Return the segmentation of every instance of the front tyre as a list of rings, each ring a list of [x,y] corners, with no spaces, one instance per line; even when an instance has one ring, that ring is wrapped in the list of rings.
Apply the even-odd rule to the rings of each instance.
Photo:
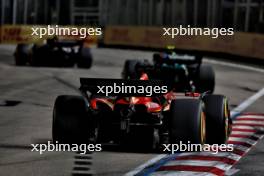
[[[125,79],[135,79],[137,77],[136,68],[137,63],[139,63],[139,61],[137,60],[126,60],[124,64],[124,65],[122,73],[122,78]]]
[[[206,133],[205,115],[204,114],[202,105],[202,101],[197,99],[177,99],[172,101],[170,110],[169,127],[169,133],[170,143],[177,143],[181,142],[186,144],[189,142],[193,144],[203,144],[205,143]]]
[[[77,66],[80,68],[89,68],[87,69],[91,68],[93,60],[92,55],[90,49],[91,48],[89,48],[84,47],[80,49],[79,54],[77,61]]]
[[[197,88],[198,91],[202,93],[207,91],[211,91],[209,92],[212,93],[214,92],[215,84],[215,73],[211,65],[203,64],[202,64],[199,69],[199,76],[196,84]]]

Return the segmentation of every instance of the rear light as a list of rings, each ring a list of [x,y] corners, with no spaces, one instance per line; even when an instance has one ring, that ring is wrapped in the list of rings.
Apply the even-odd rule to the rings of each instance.
[[[192,92],[187,92],[186,91],[185,96],[192,97],[200,97],[200,93]]]

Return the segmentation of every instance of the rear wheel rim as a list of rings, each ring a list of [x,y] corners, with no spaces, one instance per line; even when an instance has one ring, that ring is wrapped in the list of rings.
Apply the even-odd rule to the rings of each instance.
[[[225,140],[227,140],[229,133],[229,118],[228,120],[229,115],[227,103],[227,101],[225,98],[224,104],[225,102],[224,107],[224,118],[225,122],[224,120],[225,130]]]
[[[201,114],[201,130],[200,128],[201,132],[200,135],[201,133],[201,144],[204,144],[205,142],[206,131],[205,126],[205,115],[203,111]]]

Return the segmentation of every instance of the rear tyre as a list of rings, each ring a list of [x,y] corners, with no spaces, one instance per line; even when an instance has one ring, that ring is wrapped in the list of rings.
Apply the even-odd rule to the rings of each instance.
[[[162,59],[160,55],[160,53],[154,53],[153,56],[153,63],[156,64],[160,63],[160,62]]]
[[[226,143],[227,140],[231,131],[231,123],[229,109],[228,105],[227,98],[221,95],[206,95],[203,99],[203,100],[205,104],[206,124],[207,124],[206,128],[207,134],[207,141],[205,141],[209,144],[222,144]]]
[[[91,51],[90,53],[90,48],[87,48],[85,47],[80,49],[80,54],[78,59],[77,60],[77,66],[80,68],[89,68],[87,69],[91,68],[92,64],[93,61]]]
[[[122,74],[122,78],[125,79],[135,79],[136,77],[136,66],[139,61],[137,60],[126,60],[124,66]]]
[[[30,45],[26,44],[18,44],[15,51],[14,55],[15,59],[15,65],[19,66],[23,66],[27,64],[28,60],[29,54]]]
[[[203,92],[210,91],[210,93],[212,93],[214,92],[215,84],[215,73],[211,65],[202,64],[199,69],[199,76],[197,82],[197,89],[199,92]]]
[[[204,144],[205,142],[206,133],[205,122],[205,117],[203,112],[202,101],[195,99],[177,99],[172,101],[170,110],[169,127],[169,135],[170,143],[179,143],[180,141],[183,143],[188,143],[190,140],[190,143],[195,144]]]
[[[81,143],[87,143],[89,138],[89,124],[89,120],[87,116],[87,111],[86,104],[84,100],[81,96],[73,96],[61,95],[63,96],[58,96],[55,102],[53,113],[53,117],[52,134],[54,144],[57,140],[60,143],[76,144]]]

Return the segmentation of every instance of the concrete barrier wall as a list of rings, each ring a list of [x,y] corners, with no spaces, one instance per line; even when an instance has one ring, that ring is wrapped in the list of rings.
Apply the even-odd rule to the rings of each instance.
[[[42,41],[48,38],[52,38],[54,36],[44,35],[41,39],[39,36],[33,35],[32,36],[33,29],[32,31],[32,27],[36,28],[37,27],[41,28],[45,28],[48,26],[46,25],[33,25],[35,26],[29,25],[2,25],[4,26],[0,26],[0,43],[9,44],[29,43],[33,43],[44,42]],[[64,35],[62,36],[57,36],[61,39],[76,40],[85,40],[86,43],[92,45],[97,45],[98,41],[98,37],[94,35],[95,36],[89,36],[84,39],[81,39],[80,36],[76,35]],[[60,26],[58,27],[77,28],[81,28],[81,26]],[[87,26],[84,27],[88,28]]]
[[[129,26],[125,27],[117,26],[110,26],[105,28],[104,35],[104,39],[103,43],[107,45],[115,45],[134,46],[141,47],[160,48],[164,48],[168,45],[174,45],[177,49],[192,50],[211,52],[219,52],[223,53],[232,54],[245,57],[252,57],[264,59],[264,51],[262,48],[264,45],[264,35],[251,33],[236,32],[233,36],[219,36],[216,40],[208,36],[177,36],[173,39],[168,36],[163,36],[163,29],[160,27],[137,27]]]
[[[102,43],[108,45],[115,45],[150,48],[157,48],[162,49],[169,45],[174,45],[178,49],[199,51],[214,52],[218,52],[236,55],[246,57],[252,57],[262,59],[264,60],[264,35],[251,33],[236,32],[234,36],[220,36],[216,39],[212,39],[211,37],[207,36],[177,36],[173,39],[168,36],[163,36],[163,29],[160,27],[146,27],[142,26],[138,27],[132,26],[109,26],[104,29],[103,34],[103,38]],[[41,39],[37,36],[32,36],[32,25],[4,25],[0,27],[0,43],[12,44],[25,43],[36,43],[41,42],[45,39],[53,36],[46,35]],[[97,45],[98,41],[101,37],[95,36],[88,36],[85,40],[88,44],[93,46]],[[59,36],[59,38],[66,39],[80,40],[80,36]],[[34,25],[34,27],[44,27],[46,26]],[[80,28],[80,26],[64,26],[67,27],[75,27]]]

